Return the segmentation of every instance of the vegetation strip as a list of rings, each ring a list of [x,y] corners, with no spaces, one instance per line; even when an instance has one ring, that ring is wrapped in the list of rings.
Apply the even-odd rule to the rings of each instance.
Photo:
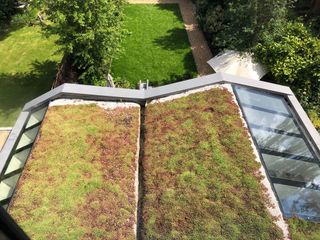
[[[63,106],[50,107],[44,120],[39,137],[22,175],[17,187],[17,192],[9,209],[10,213],[32,239],[135,239],[136,207],[135,184],[137,141],[139,133],[139,107],[104,109],[92,104],[93,105]]]
[[[195,93],[186,97],[165,102],[148,105],[146,109],[145,122],[146,129],[143,161],[145,193],[143,207],[143,225],[142,234],[144,239],[283,239],[282,231],[275,225],[275,221],[267,209],[268,199],[264,188],[260,182],[262,178],[259,172],[260,164],[256,162],[247,132],[239,115],[239,109],[233,101],[232,96],[226,89],[219,89],[215,88],[201,93]]]

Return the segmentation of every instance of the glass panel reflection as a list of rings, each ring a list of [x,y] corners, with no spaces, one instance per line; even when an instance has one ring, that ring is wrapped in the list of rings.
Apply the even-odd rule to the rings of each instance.
[[[269,150],[280,152],[308,157],[313,157],[312,154],[308,148],[303,138],[285,135],[258,129],[251,129],[254,136],[260,148],[268,149]]]
[[[270,177],[285,179],[296,181],[304,182],[310,185],[311,183],[316,184],[320,184],[320,168],[317,163],[307,162],[292,159],[265,154],[262,154],[263,159],[268,170]]]
[[[266,168],[282,206],[283,212],[286,217],[298,216],[304,218],[320,221],[320,163],[313,152],[303,133],[300,130],[296,120],[291,113],[288,105],[284,98],[280,96],[269,94],[251,89],[236,86],[234,89],[246,120],[253,136],[257,144]]]
[[[246,107],[242,107],[245,114],[249,121],[249,125],[256,125],[263,126],[288,132],[289,133],[293,133],[300,134],[299,130],[296,126],[292,118],[268,112],[261,111],[254,109]]]
[[[284,213],[286,217],[298,216],[309,219],[315,219],[317,220],[320,216],[320,190],[315,190],[309,189],[290,186],[279,184],[274,184],[275,189],[277,193],[283,209]]]
[[[286,106],[282,97],[272,95],[268,95],[258,91],[250,90],[244,88],[236,87],[236,90],[238,94],[238,96],[242,104],[246,104],[273,111],[286,114],[291,115],[289,111],[287,110]]]

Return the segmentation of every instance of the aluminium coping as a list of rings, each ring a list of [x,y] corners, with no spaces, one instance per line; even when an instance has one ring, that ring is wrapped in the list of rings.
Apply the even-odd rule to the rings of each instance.
[[[93,86],[77,84],[64,84],[36,98],[25,104],[23,111],[28,111],[49,101],[59,98],[77,98],[89,100],[118,101],[124,101],[135,102],[143,105],[147,100],[151,100],[199,88],[210,85],[222,83],[232,83],[251,87],[259,89],[263,89],[271,92],[283,95],[291,95],[293,94],[289,87],[271,83],[254,80],[223,73],[216,73],[213,74],[179,82],[158,87],[138,90],[134,89],[114,88]]]
[[[318,154],[320,151],[320,136],[291,90],[289,87],[271,83],[260,81],[223,73],[217,73],[158,87],[138,90],[133,89],[115,88],[101,87],[76,84],[64,84],[26,103],[7,140],[0,154],[0,173],[3,173],[3,169],[7,161],[12,156],[12,150],[16,147],[17,141],[21,134],[27,122],[30,113],[37,108],[55,99],[61,98],[93,100],[113,101],[134,102],[143,105],[148,101],[159,98],[172,95],[207,86],[217,84],[221,84],[225,83],[234,84],[255,88],[259,90],[263,90],[280,95],[286,96],[289,102],[306,131],[307,134],[314,145]]]

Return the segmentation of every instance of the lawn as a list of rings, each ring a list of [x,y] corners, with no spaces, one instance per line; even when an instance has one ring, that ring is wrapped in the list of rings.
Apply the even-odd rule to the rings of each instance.
[[[139,131],[139,107],[104,109],[93,104],[87,105],[50,107],[45,117],[40,133],[40,137],[35,146],[19,181],[16,194],[9,209],[10,214],[32,239],[128,239],[133,240],[135,235],[134,230],[136,219],[135,175],[137,168],[137,143]]]
[[[144,239],[243,239],[283,239],[282,231],[274,224],[274,220],[268,211],[266,206],[269,201],[260,182],[262,177],[259,172],[260,164],[256,162],[248,135],[240,118],[238,106],[233,102],[232,95],[225,89],[214,88],[205,92],[197,93],[175,100],[147,105],[145,116],[145,138],[143,166],[144,180],[143,215],[142,234]]]
[[[33,27],[25,27],[15,30],[13,30],[6,34],[0,36],[0,127],[13,126],[17,117],[25,103],[44,93],[50,89],[56,73],[57,65],[61,58],[61,54],[55,54],[58,49],[54,42],[54,37],[48,38],[44,37],[41,32],[40,27],[35,26]]]
[[[133,89],[140,80],[145,82],[149,80],[152,86],[156,86],[190,78],[196,75],[196,68],[192,54],[188,38],[181,15],[178,4],[161,4],[157,5],[147,4],[126,5],[125,12],[125,28],[129,30],[130,34],[126,38],[123,44],[123,53],[114,60],[112,66],[112,72],[114,77],[128,81]]]

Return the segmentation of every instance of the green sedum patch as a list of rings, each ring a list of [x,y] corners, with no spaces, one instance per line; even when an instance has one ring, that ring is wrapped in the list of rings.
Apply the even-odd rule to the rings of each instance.
[[[145,122],[146,131],[145,136],[145,152],[143,162],[144,172],[143,225],[142,234],[144,239],[272,239],[283,239],[282,231],[274,224],[274,220],[266,208],[269,201],[260,182],[262,178],[259,172],[260,164],[256,162],[248,135],[239,116],[239,111],[230,94],[226,89],[215,88],[211,90],[166,102],[148,105],[146,109]]]
[[[38,139],[17,186],[17,191],[9,210],[10,213],[18,223],[32,239],[134,239],[134,230],[136,206],[134,180],[135,181],[137,141],[139,130],[139,108],[117,108],[113,110],[105,110],[95,105],[49,107]]]
[[[288,219],[289,231],[290,231],[291,239],[294,240],[320,240],[320,224],[297,218],[290,218],[292,219]]]

